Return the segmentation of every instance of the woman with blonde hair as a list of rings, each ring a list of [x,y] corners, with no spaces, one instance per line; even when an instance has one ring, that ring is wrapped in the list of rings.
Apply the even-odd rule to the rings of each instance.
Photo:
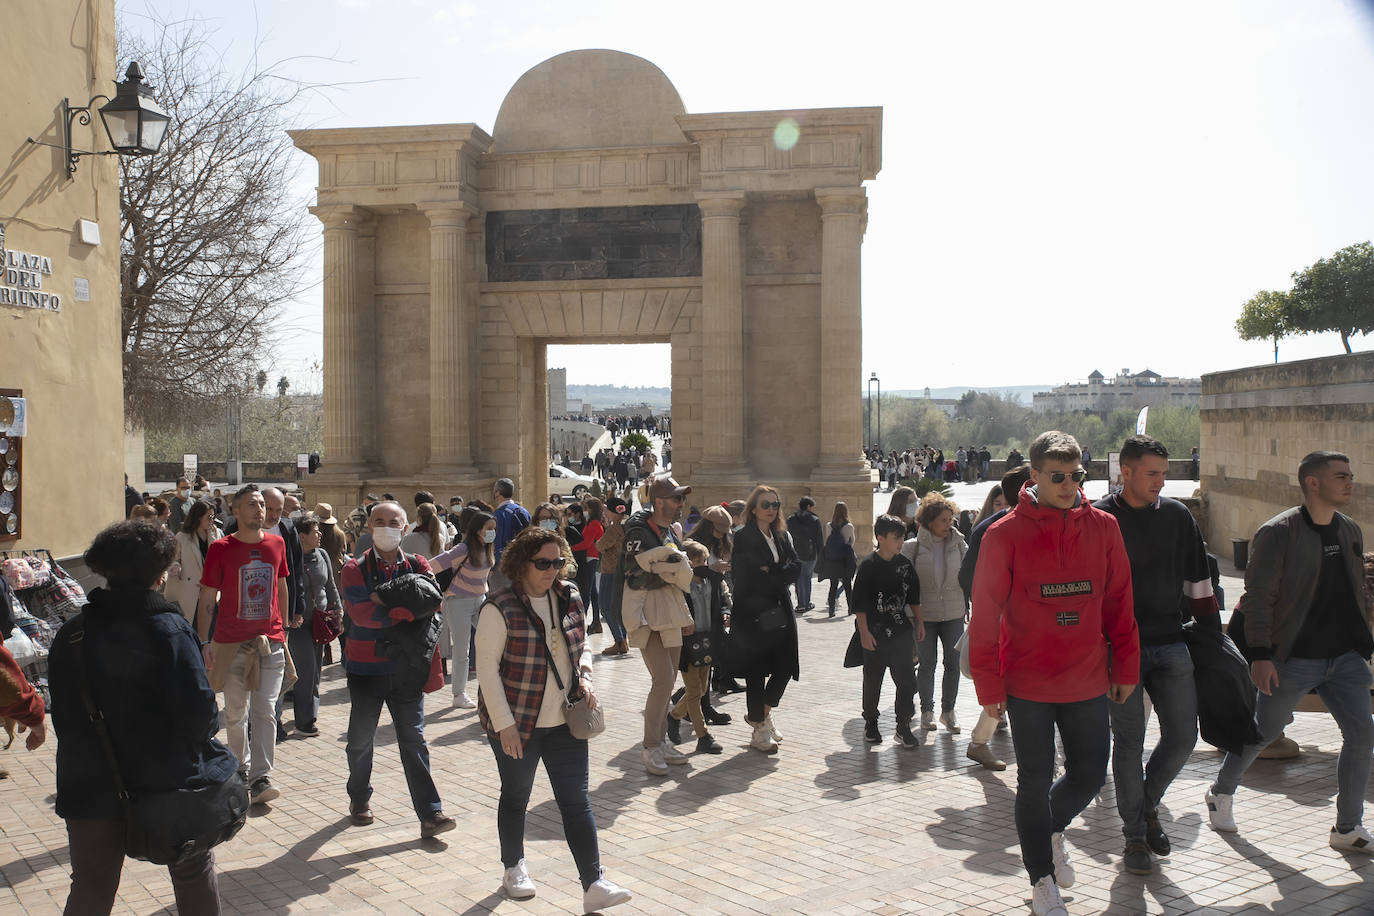
[[[916,516],[920,528],[916,537],[906,541],[901,551],[913,562],[920,583],[921,615],[925,633],[917,644],[917,689],[920,699],[922,728],[935,730],[934,685],[937,652],[943,645],[944,673],[942,682],[940,722],[952,733],[960,732],[954,708],[961,676],[957,644],[964,630],[968,605],[957,576],[968,548],[963,537],[952,523],[958,507],[941,493],[931,492],[921,500]]]
[[[800,564],[780,512],[782,504],[777,490],[761,484],[753,489],[743,511],[744,525],[737,533],[730,563],[734,580],[731,637],[736,652],[734,674],[743,676],[746,685],[747,721],[753,729],[750,747],[768,754],[776,753],[781,737],[773,723],[770,712],[779,705],[789,679],[799,679],[799,657],[796,625],[790,591]]]
[[[443,551],[443,536],[437,510],[433,503],[425,502],[417,506],[417,521],[414,529],[402,539],[400,549],[405,553],[423,555],[427,560],[436,556]]]

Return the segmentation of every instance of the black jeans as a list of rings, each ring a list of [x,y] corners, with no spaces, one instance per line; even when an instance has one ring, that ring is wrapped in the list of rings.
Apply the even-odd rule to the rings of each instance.
[[[1010,721],[1017,765],[1017,792],[1015,802],[1015,820],[1024,863],[1032,884],[1054,872],[1051,848],[1051,834],[1061,832],[1090,803],[1105,782],[1110,745],[1109,702],[1105,695],[1074,703],[1044,703],[1007,696],[1006,708]],[[1065,749],[1065,774],[1054,780],[1056,726]]]
[[[913,658],[914,631],[909,629],[889,639],[879,640],[875,651],[863,650],[862,714],[867,723],[876,723],[879,717],[878,706],[885,674],[890,671],[896,691],[894,706],[896,724],[899,728],[909,724],[915,712],[916,679]]]
[[[842,588],[847,604],[852,603],[851,592],[853,573],[836,573],[831,576],[829,589],[828,610],[835,610],[838,593]],[[852,613],[852,606],[849,611]]]
[[[524,840],[527,809],[538,764],[542,760],[562,819],[566,841],[573,855],[584,891],[601,877],[597,832],[588,794],[588,742],[573,737],[565,724],[551,728],[535,728],[520,760],[510,757],[502,750],[499,736],[487,734],[495,756],[501,781],[497,826],[503,866],[511,869],[524,857]]]
[[[784,628],[750,654],[743,676],[746,688],[747,720],[752,723],[762,722],[767,710],[779,706],[790,676],[789,672],[792,666],[790,644]]]
[[[112,911],[119,886],[124,860],[125,826],[122,820],[94,819],[68,819],[66,823],[68,835],[72,882],[64,913],[68,916],[90,916],[94,914],[108,914]],[[168,866],[178,913],[183,916],[212,916],[221,912],[212,850],[184,862]]]

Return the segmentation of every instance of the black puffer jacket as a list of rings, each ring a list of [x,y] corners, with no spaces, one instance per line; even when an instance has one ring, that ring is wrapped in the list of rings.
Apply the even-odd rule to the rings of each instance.
[[[398,690],[420,692],[428,679],[442,624],[438,610],[442,602],[442,596],[433,577],[428,574],[406,573],[376,586],[375,594],[388,609],[405,609],[413,619],[397,619],[376,636],[376,652],[397,663],[394,675]]]

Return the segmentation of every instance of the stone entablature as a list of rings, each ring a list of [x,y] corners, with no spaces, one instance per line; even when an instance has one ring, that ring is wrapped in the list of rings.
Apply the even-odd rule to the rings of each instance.
[[[496,476],[514,477],[525,502],[542,500],[547,485],[548,427],[546,348],[549,343],[668,342],[671,346],[674,473],[707,502],[741,496],[759,480],[787,482],[783,498],[845,499],[866,538],[871,490],[860,454],[860,252],[867,214],[866,182],[880,169],[881,108],[687,114],[668,79],[647,61],[610,51],[581,51],[557,56],[526,73],[508,95],[491,136],[473,124],[296,131],[292,140],[319,161],[318,206],[325,237],[325,446],[319,483],[347,505],[365,482],[372,489],[421,484],[442,492],[478,492]],[[550,218],[581,220],[590,221],[569,231],[512,228]],[[501,231],[523,259],[514,270],[503,245],[489,244],[488,231]],[[617,229],[615,219],[653,217],[635,229]],[[622,235],[625,248],[608,255],[604,246]],[[774,144],[774,131],[786,121],[786,143]]]

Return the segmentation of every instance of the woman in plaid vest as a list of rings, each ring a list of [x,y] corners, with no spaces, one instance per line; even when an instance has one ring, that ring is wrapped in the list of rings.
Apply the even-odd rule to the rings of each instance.
[[[529,899],[537,892],[527,872],[523,849],[526,813],[538,763],[542,760],[563,819],[566,836],[584,889],[584,912],[594,912],[629,900],[631,894],[603,877],[588,790],[588,742],[572,736],[565,721],[565,695],[585,693],[592,708],[596,702],[591,681],[592,658],[585,642],[583,606],[575,585],[560,578],[568,545],[557,531],[532,526],[523,530],[505,548],[499,563],[511,586],[490,594],[479,612],[475,641],[479,717],[493,749],[501,780],[497,826],[504,869],[503,888],[513,899]]]

